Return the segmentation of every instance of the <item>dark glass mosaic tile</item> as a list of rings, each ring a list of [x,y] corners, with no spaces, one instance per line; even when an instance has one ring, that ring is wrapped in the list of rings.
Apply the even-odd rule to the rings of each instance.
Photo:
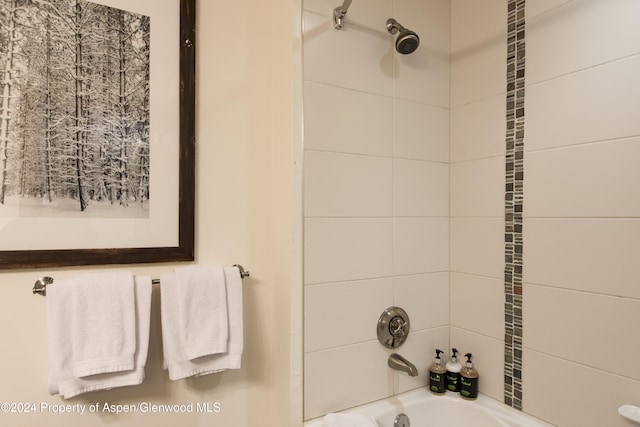
[[[525,16],[525,0],[507,0],[507,72],[506,117],[505,196],[505,269],[504,279],[505,299],[505,319],[504,402],[517,409],[522,409],[522,299],[523,225],[524,185],[524,131],[525,109],[525,45],[526,41]]]

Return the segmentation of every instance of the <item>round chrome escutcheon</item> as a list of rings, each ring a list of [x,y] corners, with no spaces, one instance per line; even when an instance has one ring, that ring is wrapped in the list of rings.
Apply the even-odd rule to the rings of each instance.
[[[381,344],[390,349],[396,348],[403,344],[408,336],[410,329],[410,324],[408,314],[402,308],[393,306],[386,309],[381,315],[377,324],[377,336]]]
[[[410,427],[410,420],[409,418],[406,414],[402,413],[395,418],[394,425],[394,427]]]

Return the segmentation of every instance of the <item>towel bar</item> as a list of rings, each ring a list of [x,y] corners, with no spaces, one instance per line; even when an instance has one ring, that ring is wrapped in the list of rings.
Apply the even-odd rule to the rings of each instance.
[[[32,289],[32,293],[41,295],[46,297],[46,286],[53,283],[53,277],[45,276],[38,279],[35,283]],[[234,264],[233,266],[238,268],[241,279],[243,279],[250,276],[250,271],[244,269],[242,265],[238,264]],[[151,284],[160,284],[160,279],[153,279]]]

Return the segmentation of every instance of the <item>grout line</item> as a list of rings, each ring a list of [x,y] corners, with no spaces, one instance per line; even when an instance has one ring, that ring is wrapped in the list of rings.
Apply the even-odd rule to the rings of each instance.
[[[621,62],[626,60],[630,60],[640,56],[640,53],[637,52],[595,64],[567,72],[551,77],[545,78],[545,79],[533,82],[527,85],[526,88],[531,88],[540,85],[558,80],[572,76],[572,75],[587,72],[594,69],[614,64],[617,62]]]
[[[462,331],[476,335],[480,337],[487,338],[496,341],[497,344],[502,343],[504,342],[503,337],[496,337],[474,330],[459,326],[454,324],[449,324],[450,328],[454,328]]]
[[[640,297],[634,297],[621,295],[609,294],[602,292],[592,291],[580,289],[569,288],[557,285],[551,284],[545,284],[528,281],[524,281],[525,288],[530,286],[549,289],[561,292],[580,294],[597,297],[610,298],[618,300],[626,300],[632,302],[640,302]]]
[[[346,283],[354,284],[358,282],[372,281],[377,280],[386,280],[398,278],[418,276],[433,275],[439,274],[448,273],[448,270],[439,270],[437,271],[422,272],[412,273],[405,273],[382,276],[367,277],[365,278],[348,279],[329,281],[317,282],[305,283],[302,285],[306,287],[319,286],[332,285]]]
[[[371,344],[375,344],[379,345],[377,337],[373,338],[355,342],[350,342],[346,344],[342,345],[335,345],[335,346],[308,351],[305,350],[305,355],[319,353],[327,352],[350,348],[355,347],[360,345]],[[443,324],[435,326],[414,330],[412,328],[411,333],[418,332],[433,331],[451,327],[447,324]],[[394,353],[398,351],[398,349],[392,349],[382,348],[389,354]]]
[[[570,364],[580,367],[595,370],[605,374],[611,375],[619,378],[619,379],[632,381],[640,383],[640,379],[629,376],[622,375],[622,374],[583,363],[578,362],[574,360],[568,359],[564,357],[556,355],[529,347],[525,346],[524,349],[531,352],[540,354],[550,358],[558,360]]]
[[[325,153],[342,155],[349,156],[353,156],[373,158],[382,159],[411,161],[434,164],[437,165],[449,165],[449,161],[445,160],[421,159],[414,158],[408,157],[396,156],[392,154],[359,153],[355,152],[341,151],[327,149],[315,148],[305,148],[304,151],[309,152]]]
[[[618,143],[636,140],[640,137],[640,134],[635,134],[624,136],[614,137],[607,139],[596,140],[576,142],[561,146],[545,147],[526,151],[525,154],[533,154],[557,151],[574,149],[593,146]]]
[[[315,216],[307,216],[303,219],[360,219],[364,220],[373,219],[397,220],[404,219],[414,219],[437,220],[441,220],[445,219],[447,220],[451,217],[443,215],[423,216],[391,216],[387,215],[373,216],[350,216],[342,215],[338,216],[320,215]]]
[[[574,221],[578,222],[595,221],[635,221],[640,220],[640,217],[621,216],[617,217],[611,216],[529,216],[525,215],[523,220],[530,221]]]
[[[305,79],[303,84],[312,84],[318,86],[322,86],[367,95],[384,98],[394,101],[396,100],[411,103],[418,104],[429,107],[449,111],[452,107],[442,105],[399,96],[395,96],[393,88],[391,94],[379,92],[373,92],[362,89],[355,88],[332,83],[308,79]]]
[[[498,159],[502,158],[504,159],[506,155],[506,153],[499,153],[501,154],[496,154],[481,156],[481,157],[465,159],[455,160],[450,160],[449,163],[452,166],[460,164],[471,163],[479,161],[488,160]]]

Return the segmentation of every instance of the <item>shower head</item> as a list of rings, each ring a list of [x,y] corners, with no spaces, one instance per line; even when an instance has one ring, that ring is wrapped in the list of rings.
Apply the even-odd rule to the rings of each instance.
[[[393,35],[394,34],[399,33],[395,43],[396,52],[403,54],[409,54],[415,51],[419,45],[420,41],[419,36],[414,32],[405,28],[393,18],[389,18],[386,23],[386,27],[389,33]]]

